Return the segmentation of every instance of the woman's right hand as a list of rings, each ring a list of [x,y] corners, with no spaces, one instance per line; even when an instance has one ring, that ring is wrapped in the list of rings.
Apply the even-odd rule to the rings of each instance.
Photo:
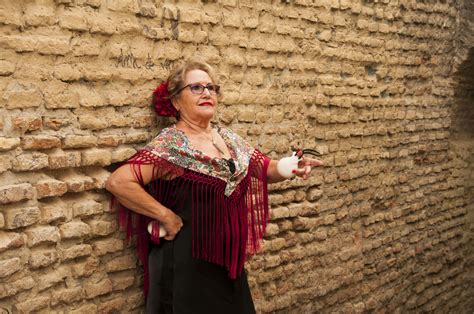
[[[161,221],[162,226],[163,226],[167,233],[164,239],[170,241],[174,239],[182,227],[183,226],[183,222],[180,216],[176,215],[175,213],[170,210],[169,209],[169,213],[165,216],[167,217]]]

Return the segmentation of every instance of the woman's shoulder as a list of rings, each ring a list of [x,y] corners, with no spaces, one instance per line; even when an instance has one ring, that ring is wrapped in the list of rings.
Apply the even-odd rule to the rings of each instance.
[[[161,130],[146,146],[146,148],[155,148],[175,146],[176,145],[181,146],[182,136],[181,138],[180,133],[173,124],[172,126],[166,127]]]
[[[254,148],[252,145],[236,132],[229,128],[225,127],[218,125],[220,126],[217,126],[219,132],[221,136],[228,139],[233,146],[236,151],[251,153],[253,152]]]
[[[224,135],[239,142],[245,142],[245,141],[242,136],[241,136],[230,128],[219,125],[216,126],[216,127],[218,131],[221,135]]]

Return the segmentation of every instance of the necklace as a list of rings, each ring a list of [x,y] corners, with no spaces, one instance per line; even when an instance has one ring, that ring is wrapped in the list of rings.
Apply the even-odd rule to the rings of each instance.
[[[184,120],[179,120],[184,122],[189,128],[198,133],[200,133],[209,140],[210,140],[214,147],[218,150],[221,155],[221,156],[225,156],[225,154],[223,150],[218,146],[215,140],[213,135],[213,131],[212,126],[210,132],[211,138],[207,137],[207,135],[206,134],[202,132],[198,132],[191,124]],[[227,159],[223,158],[226,162],[232,177],[234,175],[236,170],[236,166],[234,161],[231,157]]]
[[[209,140],[210,140],[214,147],[218,150],[221,155],[221,156],[225,156],[225,152],[218,146],[214,138],[212,126],[210,132],[211,138],[207,137],[207,136],[204,132],[197,132],[199,133],[200,133]],[[180,120],[182,121],[190,128],[195,131],[197,131],[191,124],[184,120]]]

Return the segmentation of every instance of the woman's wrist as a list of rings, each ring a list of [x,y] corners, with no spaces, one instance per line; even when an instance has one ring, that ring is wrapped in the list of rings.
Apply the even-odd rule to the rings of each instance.
[[[277,168],[279,160],[271,160],[267,170],[267,179],[269,183],[275,183],[280,182],[286,180],[286,178],[284,177],[279,173]]]
[[[168,221],[175,215],[172,210],[158,203],[157,205],[158,205],[156,209],[152,211],[155,213],[153,218],[161,222],[166,222]]]

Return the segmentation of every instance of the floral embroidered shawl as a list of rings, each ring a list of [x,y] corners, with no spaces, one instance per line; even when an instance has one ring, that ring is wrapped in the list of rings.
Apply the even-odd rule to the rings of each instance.
[[[225,159],[210,157],[192,147],[185,133],[173,126],[161,130],[159,135],[126,162],[131,166],[138,181],[149,193],[163,205],[171,209],[180,207],[176,191],[185,184],[191,185],[190,194],[192,201],[192,257],[226,267],[230,278],[236,278],[243,269],[247,254],[254,254],[260,247],[268,218],[268,195],[266,174],[270,159],[252,147],[237,134],[226,128],[218,127],[217,130],[224,140],[235,163],[235,171],[233,175]],[[127,232],[127,240],[136,235],[138,255],[144,267],[144,288],[146,297],[148,289],[148,257],[149,241],[156,243],[160,242],[159,233],[159,222],[134,212],[122,206],[114,198],[113,205],[118,207],[120,224]],[[139,167],[145,164],[153,166],[154,180],[145,187]],[[152,222],[152,234],[147,233],[147,225]]]

